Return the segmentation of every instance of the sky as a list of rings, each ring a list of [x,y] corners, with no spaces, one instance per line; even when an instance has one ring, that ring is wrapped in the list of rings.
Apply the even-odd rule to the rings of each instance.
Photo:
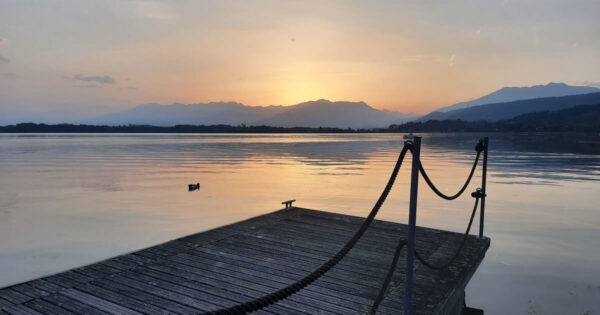
[[[0,0],[0,115],[18,120],[40,117],[56,120],[87,116],[128,108],[144,103],[195,103],[215,101],[234,101],[249,105],[289,105],[316,99],[363,101],[376,108],[405,112],[427,113],[439,107],[479,97],[505,86],[526,86],[559,82],[575,85],[600,86],[600,1],[555,1],[551,0],[507,1],[357,1],[261,1],[188,1],[64,0],[58,1]]]

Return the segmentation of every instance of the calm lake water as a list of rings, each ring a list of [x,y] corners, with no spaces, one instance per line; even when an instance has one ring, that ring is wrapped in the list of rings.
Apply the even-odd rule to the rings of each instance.
[[[279,209],[281,200],[296,198],[298,206],[362,216],[368,213],[386,182],[402,145],[402,136],[393,134],[282,134],[239,135],[115,134],[2,134],[0,141],[0,287],[68,269]],[[467,305],[485,309],[486,314],[600,314],[600,142],[598,135],[490,134],[490,152],[485,234],[492,238],[491,248],[467,290]],[[475,154],[474,146],[481,134],[423,134],[422,161],[435,183],[447,193],[455,192],[465,179]],[[421,182],[417,224],[426,226],[464,232],[474,200],[468,194],[452,202],[439,199]],[[405,166],[379,216],[383,220],[407,222],[409,169]],[[200,182],[201,190],[191,193],[187,191],[187,184]],[[481,181],[477,176],[468,191],[473,191]]]

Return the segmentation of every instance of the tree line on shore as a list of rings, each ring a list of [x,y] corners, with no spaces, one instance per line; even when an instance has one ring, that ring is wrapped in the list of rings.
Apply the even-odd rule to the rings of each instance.
[[[596,105],[583,105],[557,111],[539,112],[521,115],[511,119],[497,122],[452,120],[435,120],[410,122],[396,125],[391,125],[387,128],[359,129],[348,129],[321,127],[316,128],[304,127],[287,127],[232,125],[179,125],[166,127],[145,125],[128,125],[112,126],[102,125],[66,124],[21,123],[14,125],[0,126],[0,132],[5,133],[341,133],[394,132],[398,133],[417,132],[600,132],[600,104]]]

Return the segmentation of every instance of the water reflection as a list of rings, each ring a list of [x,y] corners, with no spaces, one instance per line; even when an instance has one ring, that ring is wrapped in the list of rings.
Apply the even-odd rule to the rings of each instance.
[[[258,161],[271,165],[285,165],[292,162],[338,170],[362,170],[358,166],[363,165],[374,157],[381,159],[390,157],[401,149],[403,142],[398,135],[353,134],[349,135],[132,135],[91,135],[77,136],[65,134],[61,135],[22,135],[2,136],[3,151],[0,155],[3,159],[21,160],[24,156],[41,156],[53,166],[52,162],[65,160],[67,154],[78,156],[78,163],[92,163],[110,159],[120,167],[127,167],[141,162],[176,163],[189,167],[217,164],[236,166],[251,161]],[[490,162],[490,168],[499,172],[498,177],[509,178],[523,176],[552,180],[595,180],[600,173],[600,146],[594,145],[600,138],[596,135],[543,134],[536,135],[509,134],[492,134]],[[441,158],[449,154],[467,157],[474,152],[473,143],[484,134],[429,134],[423,139],[424,155],[432,159]],[[57,144],[46,139],[61,140]],[[327,176],[336,172],[320,172]]]
[[[301,206],[363,216],[368,212],[386,181],[403,143],[401,135],[391,134],[307,135],[234,135],[230,134],[208,135],[71,135],[5,135],[0,135],[0,262],[0,286],[63,270],[246,218],[278,208],[280,201],[295,198]],[[485,309],[488,314],[539,312],[553,314],[580,313],[600,307],[600,256],[596,243],[600,236],[600,219],[596,194],[600,189],[600,148],[593,145],[598,135],[551,135],[491,134],[486,234],[492,238],[492,248],[467,293],[468,303]],[[423,162],[434,182],[446,192],[454,192],[467,175],[475,154],[474,145],[484,134],[425,134],[423,141]],[[451,203],[440,200],[421,185],[418,224],[463,232],[473,202],[468,196]],[[392,192],[380,215],[383,220],[406,221],[408,196],[408,168],[403,168]],[[201,182],[201,190],[191,193],[187,192],[187,184]],[[575,313],[564,305],[580,305]],[[476,174],[471,190],[481,181]]]

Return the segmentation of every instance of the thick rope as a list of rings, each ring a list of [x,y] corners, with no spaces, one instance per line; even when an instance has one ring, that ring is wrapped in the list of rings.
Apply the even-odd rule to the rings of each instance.
[[[383,300],[388,287],[390,283],[398,261],[400,254],[402,249],[407,243],[406,239],[401,239],[398,244],[392,261],[389,268],[388,272],[380,290],[368,314],[373,315],[375,314],[380,304]]]
[[[460,245],[450,260],[442,264],[437,265],[426,261],[415,249],[414,253],[416,258],[423,264],[429,268],[438,270],[439,269],[443,269],[451,265],[458,257],[467,240],[477,209],[479,203],[479,199],[483,196],[479,189],[475,192],[471,194],[475,199],[474,207],[470,218],[469,223]]]
[[[484,146],[481,140],[476,146],[477,154],[469,175],[466,181],[460,190],[455,194],[451,196],[445,194],[440,191],[433,183],[427,174],[421,162],[419,166],[419,170],[422,176],[430,188],[440,197],[447,200],[453,200],[459,197],[465,191],[469,184],[473,176],[480,157],[481,152],[484,148],[482,147]]]
[[[318,268],[308,275],[284,288],[274,292],[241,304],[205,313],[215,315],[236,315],[245,314],[256,311],[273,304],[290,296],[307,286],[322,276],[337,264],[355,245],[365,232],[372,222],[386,199],[394,183],[410,144],[405,144],[398,158],[388,182],[379,198],[371,211],[358,230],[354,235],[338,253]]]

